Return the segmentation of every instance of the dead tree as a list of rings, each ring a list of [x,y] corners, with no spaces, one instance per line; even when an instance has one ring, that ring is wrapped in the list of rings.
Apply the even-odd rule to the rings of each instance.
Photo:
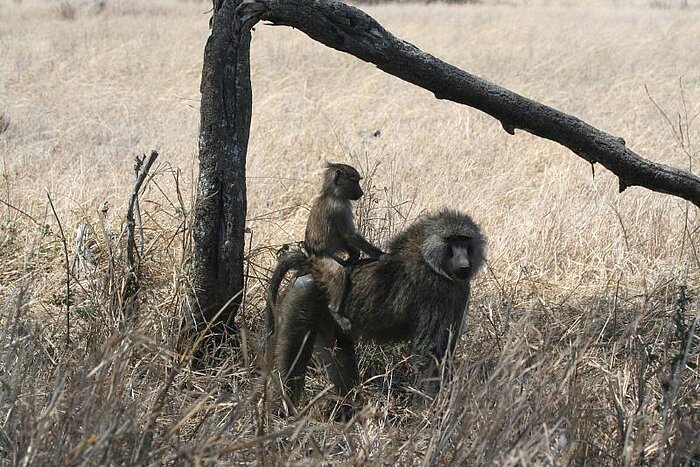
[[[446,63],[395,37],[364,12],[335,0],[247,0],[234,9],[235,1],[219,0],[224,6],[214,12],[214,28],[206,49],[202,86],[202,126],[200,140],[200,165],[207,170],[200,173],[198,215],[195,227],[197,244],[196,254],[198,282],[209,295],[200,295],[203,304],[218,304],[242,287],[243,220],[245,212],[244,168],[250,116],[250,88],[248,70],[249,29],[259,20],[297,28],[313,39],[375,65],[382,70],[432,92],[439,99],[446,99],[479,109],[498,120],[506,132],[513,134],[520,129],[561,144],[592,164],[599,163],[618,176],[620,192],[633,185],[680,197],[700,207],[700,178],[691,173],[644,159],[628,148],[624,140],[599,130],[579,119],[495,85]],[[206,106],[217,106],[223,108],[216,115],[205,119]],[[226,161],[215,170],[211,168],[215,161]],[[224,182],[224,176],[236,180],[230,186]],[[215,256],[226,251],[227,242],[231,242],[229,254]]]
[[[241,299],[244,282],[243,272],[245,219],[247,206],[245,175],[245,166],[252,108],[249,53],[250,41],[250,29],[234,28],[237,7],[241,0],[215,0],[211,24],[212,30],[205,47],[201,85],[201,115],[199,145],[199,174],[193,231],[194,243],[194,277],[193,312],[197,331],[204,331],[216,337],[214,342],[220,342],[222,336],[235,334],[234,318]]]
[[[601,131],[579,119],[495,85],[446,63],[395,37],[370,16],[355,8],[334,0],[254,0],[245,2],[239,10],[245,18],[253,21],[264,19],[275,25],[286,25],[300,30],[312,38],[330,47],[374,64],[383,71],[430,91],[439,99],[449,100],[479,109],[500,121],[505,131],[512,135],[517,128],[561,144],[592,164],[599,163],[618,176],[620,192],[631,186],[639,186],[685,199],[700,207],[700,178],[688,172],[644,159],[626,147],[624,140]]]

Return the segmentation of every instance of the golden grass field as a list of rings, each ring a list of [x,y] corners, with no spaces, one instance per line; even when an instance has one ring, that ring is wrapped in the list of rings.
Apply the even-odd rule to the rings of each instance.
[[[248,157],[248,295],[237,320],[246,337],[244,349],[207,373],[190,370],[177,353],[180,317],[189,283],[193,186],[196,180],[200,76],[210,2],[108,0],[102,10],[90,1],[0,1],[0,115],[9,125],[0,137],[0,464],[11,465],[283,463],[521,465],[630,464],[693,465],[700,464],[700,343],[697,335],[700,283],[700,219],[697,208],[682,200],[634,187],[619,195],[617,179],[601,167],[592,167],[560,145],[520,132],[510,137],[496,120],[470,108],[443,101],[349,56],[330,50],[290,28],[256,25],[252,45],[253,118]],[[307,214],[325,160],[344,162],[363,168],[370,182],[358,219],[369,238],[381,244],[421,213],[445,206],[468,211],[488,237],[488,265],[473,285],[472,302],[459,346],[454,379],[430,408],[418,412],[406,404],[406,348],[370,348],[360,359],[367,380],[357,391],[365,406],[350,423],[333,421],[333,397],[324,393],[304,415],[287,421],[265,413],[259,375],[263,335],[262,298],[277,247],[302,238]],[[578,117],[611,134],[624,137],[628,146],[646,159],[697,171],[700,135],[700,9],[694,1],[521,1],[470,5],[394,4],[361,7],[397,36],[462,69]],[[124,213],[134,183],[133,158],[154,148],[161,153],[141,201],[146,248],[137,317],[124,318]],[[66,343],[65,253],[56,217],[61,221],[72,271],[70,343]],[[307,383],[307,403],[330,384],[319,370]],[[76,242],[78,228],[88,235]]]

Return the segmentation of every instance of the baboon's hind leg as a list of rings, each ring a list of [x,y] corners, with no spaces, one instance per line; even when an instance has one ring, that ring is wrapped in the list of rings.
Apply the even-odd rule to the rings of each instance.
[[[306,372],[312,354],[317,333],[313,326],[304,326],[306,320],[283,319],[277,336],[275,336],[276,343],[275,350],[275,367],[292,403],[296,405],[299,401],[304,387]]]
[[[349,334],[343,333],[336,333],[331,327],[327,326],[319,332],[317,347],[323,364],[327,370],[329,377],[333,383],[338,394],[343,396],[349,393],[357,384],[359,380],[359,376],[353,338]]]

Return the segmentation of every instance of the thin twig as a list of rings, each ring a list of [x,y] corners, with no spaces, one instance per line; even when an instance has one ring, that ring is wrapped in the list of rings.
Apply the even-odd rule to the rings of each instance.
[[[136,223],[138,227],[140,240],[140,244],[139,255],[143,256],[144,252],[145,238],[144,238],[142,218],[141,216],[139,199],[138,200],[138,195],[135,200],[135,211]],[[145,154],[143,157],[136,157],[134,167],[135,183],[138,183],[140,170],[141,170],[145,158]]]
[[[66,296],[65,300],[66,308],[66,346],[70,345],[71,341],[70,336],[70,264],[68,252],[67,243],[62,225],[56,211],[52,200],[47,190],[46,194],[52,211],[58,225],[63,245],[66,267]]]
[[[0,202],[9,208],[14,210],[18,212],[26,217],[34,223],[39,226],[41,226],[41,223],[37,221],[34,217],[22,210],[2,199],[0,199]]]

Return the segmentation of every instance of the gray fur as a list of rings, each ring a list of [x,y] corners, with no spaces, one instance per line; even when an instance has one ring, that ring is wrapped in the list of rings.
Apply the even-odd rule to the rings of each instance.
[[[450,209],[422,218],[392,240],[388,252],[377,261],[346,269],[350,284],[343,311],[352,324],[352,335],[342,334],[333,324],[327,311],[328,290],[338,278],[330,275],[316,257],[309,258],[307,266],[314,279],[313,285],[291,286],[279,304],[280,329],[275,338],[275,364],[293,402],[297,404],[303,389],[306,369],[315,345],[339,394],[346,394],[359,380],[353,339],[360,337],[377,342],[410,341],[423,388],[431,393],[436,389],[435,380],[438,375],[438,365],[453,350],[460,332],[470,293],[470,280],[485,262],[485,243],[478,227],[467,215]]]

